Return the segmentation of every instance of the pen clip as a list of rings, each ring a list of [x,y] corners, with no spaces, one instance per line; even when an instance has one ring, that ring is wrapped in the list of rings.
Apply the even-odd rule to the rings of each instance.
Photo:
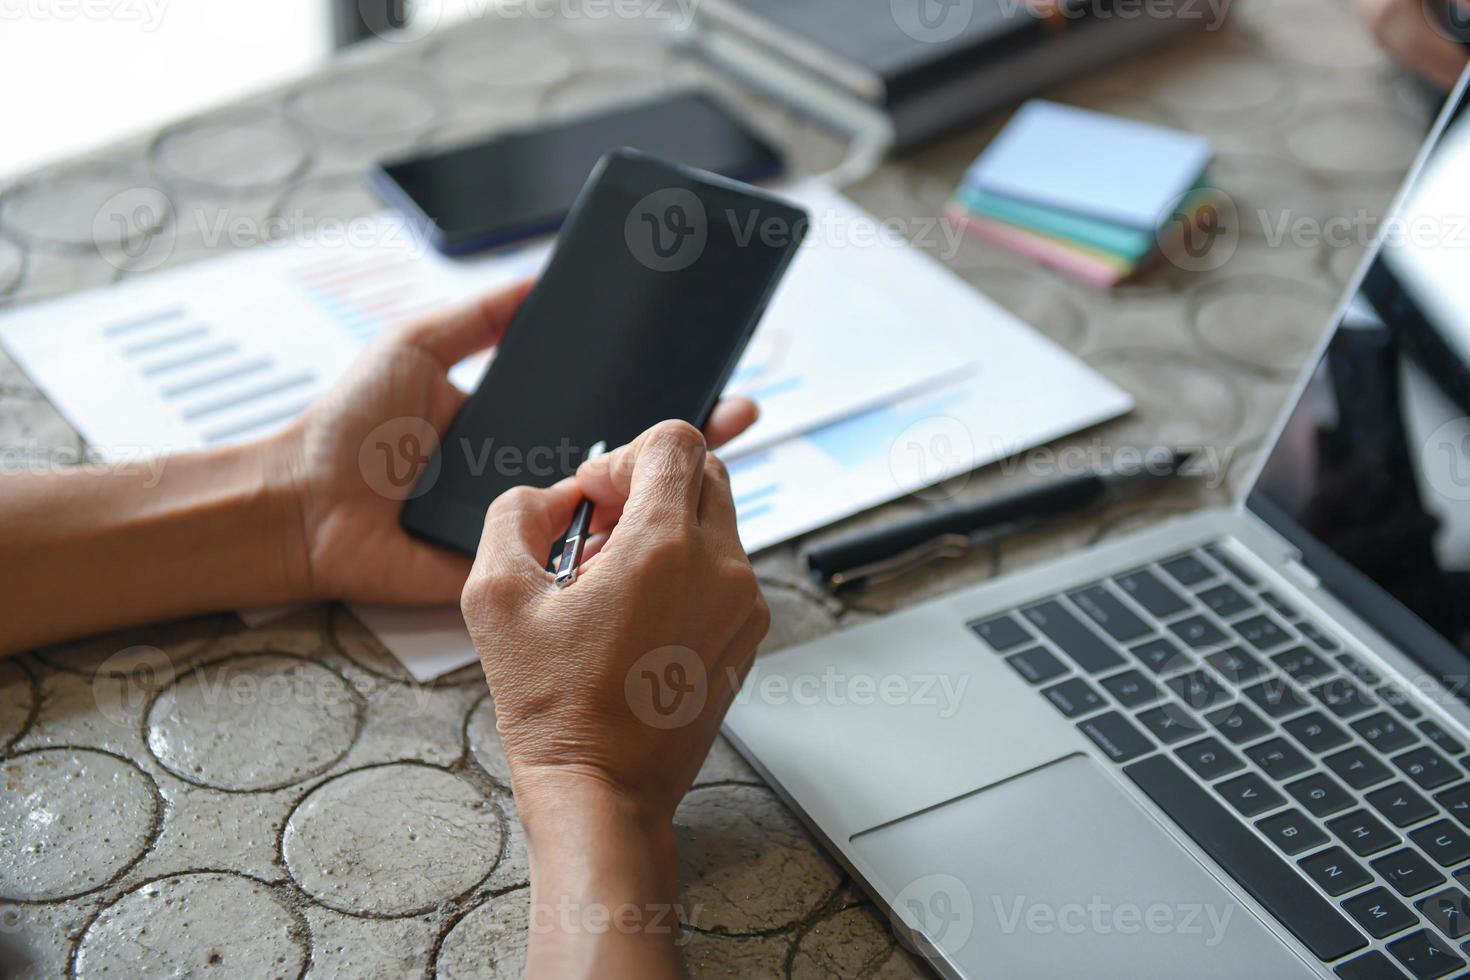
[[[974,540],[965,534],[951,533],[942,535],[893,555],[835,573],[829,578],[828,584],[834,591],[860,583],[877,584],[897,578],[916,568],[935,560],[958,558],[969,552]]]

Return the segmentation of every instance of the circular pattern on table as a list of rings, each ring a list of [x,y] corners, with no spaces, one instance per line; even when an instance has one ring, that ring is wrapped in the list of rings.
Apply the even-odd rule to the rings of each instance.
[[[860,976],[877,980],[923,977],[924,971],[904,953],[894,936],[871,906],[863,905],[841,909],[812,924],[798,940],[792,953],[788,977],[792,979]]]
[[[15,660],[0,660],[0,751],[8,751],[25,733],[33,722],[40,703],[40,692],[35,678]]]
[[[239,108],[178,123],[161,131],[150,148],[150,161],[155,173],[166,182],[221,194],[248,194],[277,188],[303,173],[311,165],[312,153],[306,138],[276,113],[264,108]]]
[[[1296,221],[1312,222],[1304,230],[1317,228],[1331,210],[1316,187],[1299,171],[1297,164],[1279,157],[1259,154],[1222,153],[1211,163],[1211,183],[1218,192],[1228,195],[1233,204],[1240,234],[1273,242],[1292,234]]]
[[[1194,57],[1182,50],[1169,66],[1168,83],[1159,86],[1153,97],[1166,111],[1191,119],[1206,116],[1229,120],[1248,120],[1253,125],[1259,125],[1261,112],[1269,112],[1274,119],[1291,103],[1293,92],[1289,75],[1270,61],[1233,56]]]
[[[383,205],[371,194],[360,173],[313,176],[297,182],[283,192],[272,207],[267,219],[268,229],[275,238],[289,237],[293,240],[329,223],[339,227],[353,220],[379,211]]]
[[[164,191],[130,168],[102,164],[48,170],[16,183],[0,196],[0,225],[15,237],[34,246],[73,251],[114,253],[120,250],[126,255],[145,248],[150,238],[174,221],[175,209]]]
[[[518,889],[502,895],[490,898],[467,913],[453,925],[442,941],[436,958],[434,976],[443,980],[454,980],[490,977],[517,978],[522,976],[525,967],[529,905],[529,889]]]
[[[23,246],[8,238],[0,237],[0,297],[9,294],[20,282],[27,266],[27,253]]]
[[[385,645],[344,606],[333,605],[329,619],[328,634],[333,647],[340,653],[359,667],[377,677],[407,683],[413,683],[413,677]]]
[[[146,713],[146,738],[149,751],[164,768],[193,785],[238,792],[275,790],[328,770],[348,752],[362,724],[362,704],[347,682],[336,673],[310,661],[274,652],[235,656],[195,668],[160,692]]]
[[[555,30],[539,30],[509,26],[517,22],[510,20],[498,20],[489,26],[450,31],[426,53],[426,63],[447,80],[503,88],[542,88],[564,80],[574,71],[579,50]]]
[[[1264,275],[1253,275],[1208,281],[1191,291],[1186,301],[1187,318],[1203,345],[1234,364],[1254,372],[1283,379],[1294,378],[1319,339],[1323,325],[1333,310],[1334,299],[1321,289],[1297,281]]]
[[[182,661],[216,639],[224,625],[221,617],[204,617],[109,633],[77,641],[38,649],[34,655],[45,664],[55,669],[90,677],[103,673],[136,675],[139,664],[160,665],[156,652],[161,651],[176,670]],[[152,675],[158,679],[150,689],[155,690],[173,680],[173,671],[158,670],[156,665]]]
[[[475,704],[466,717],[465,730],[466,745],[476,761],[491,778],[508,788],[511,784],[511,775],[498,730],[494,702],[487,692]]]
[[[504,838],[503,824],[496,806],[467,781],[447,771],[421,764],[396,763],[356,770],[330,779],[308,793],[288,817],[281,845],[285,865],[301,889],[324,906],[348,914],[388,917],[422,914],[468,891],[488,876],[499,856]]]
[[[1376,44],[1360,17],[1348,16],[1334,4],[1320,6],[1277,3],[1255,13],[1264,14],[1254,32],[1260,43],[1272,53],[1298,65],[1343,74],[1369,71],[1383,64],[1388,58]],[[1231,82],[1239,83],[1243,78],[1237,75]]]
[[[1192,446],[1217,443],[1238,431],[1244,416],[1243,398],[1234,383],[1218,370],[1187,355],[1155,348],[1137,347],[1097,351],[1085,356],[1089,363],[1134,396],[1135,410],[1113,426],[1125,433],[1137,432],[1141,437],[1136,444]]]
[[[842,880],[837,867],[819,850],[787,808],[766,787],[725,785],[692,789],[677,809],[674,821],[679,843],[682,908],[697,911],[689,925],[701,931],[735,935],[750,935],[787,927],[807,916],[831,896]]]
[[[963,272],[963,277],[988,297],[1007,309],[1023,321],[1063,346],[1075,351],[1085,339],[1088,325],[1086,314],[1079,304],[1056,287],[1050,286],[1033,274],[1004,273],[996,270],[975,270]]]
[[[285,110],[292,118],[339,141],[352,143],[408,140],[426,133],[440,121],[445,113],[445,99],[430,75],[389,65],[374,65],[313,79],[299,86],[286,97]]]
[[[548,121],[595,113],[599,111],[632,103],[661,94],[666,86],[659,73],[632,68],[599,68],[581,70],[547,89],[538,107],[538,114]]]
[[[58,747],[25,751],[0,763],[0,896],[0,901],[37,902],[71,898],[102,888],[137,862],[145,853],[160,818],[161,806],[154,781],[131,762],[112,754],[84,748]]]
[[[300,977],[309,963],[305,923],[262,882],[244,875],[212,871],[186,873],[154,880],[126,894],[100,912],[83,933],[76,951],[75,975],[80,978],[103,976],[207,976],[211,978]]]
[[[1411,164],[1424,136],[1420,122],[1385,106],[1371,103],[1304,106],[1294,120],[1283,129],[1286,149],[1293,157],[1315,173],[1330,178],[1365,177],[1397,181]]]

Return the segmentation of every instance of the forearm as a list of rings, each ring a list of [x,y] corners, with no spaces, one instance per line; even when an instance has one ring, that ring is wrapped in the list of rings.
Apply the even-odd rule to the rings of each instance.
[[[574,780],[554,786],[527,787],[517,780],[516,793],[526,831],[531,875],[531,904],[526,977],[533,978],[637,977],[654,979],[681,977],[677,859],[672,823],[638,812],[626,799],[594,781]]]
[[[279,604],[303,599],[307,581],[299,515],[285,461],[276,442],[181,455],[110,468],[101,474],[92,469],[0,477],[0,604],[9,609],[0,638],[0,654],[92,633],[210,611]]]

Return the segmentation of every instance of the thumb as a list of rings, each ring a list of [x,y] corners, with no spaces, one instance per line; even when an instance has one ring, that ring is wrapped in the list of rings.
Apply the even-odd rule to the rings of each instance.
[[[501,494],[488,509],[471,577],[522,577],[551,579],[545,569],[545,562],[552,546],[562,535],[570,523],[580,495],[575,478],[567,478],[546,489],[523,486],[513,488]]]

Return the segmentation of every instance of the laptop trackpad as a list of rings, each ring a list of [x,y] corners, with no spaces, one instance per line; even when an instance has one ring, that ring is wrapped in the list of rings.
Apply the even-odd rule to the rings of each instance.
[[[1317,975],[1123,792],[1090,758],[1078,754],[853,838],[852,844],[893,904],[913,914],[929,936],[968,976],[990,978],[1130,977],[1171,978],[1309,977]]]

